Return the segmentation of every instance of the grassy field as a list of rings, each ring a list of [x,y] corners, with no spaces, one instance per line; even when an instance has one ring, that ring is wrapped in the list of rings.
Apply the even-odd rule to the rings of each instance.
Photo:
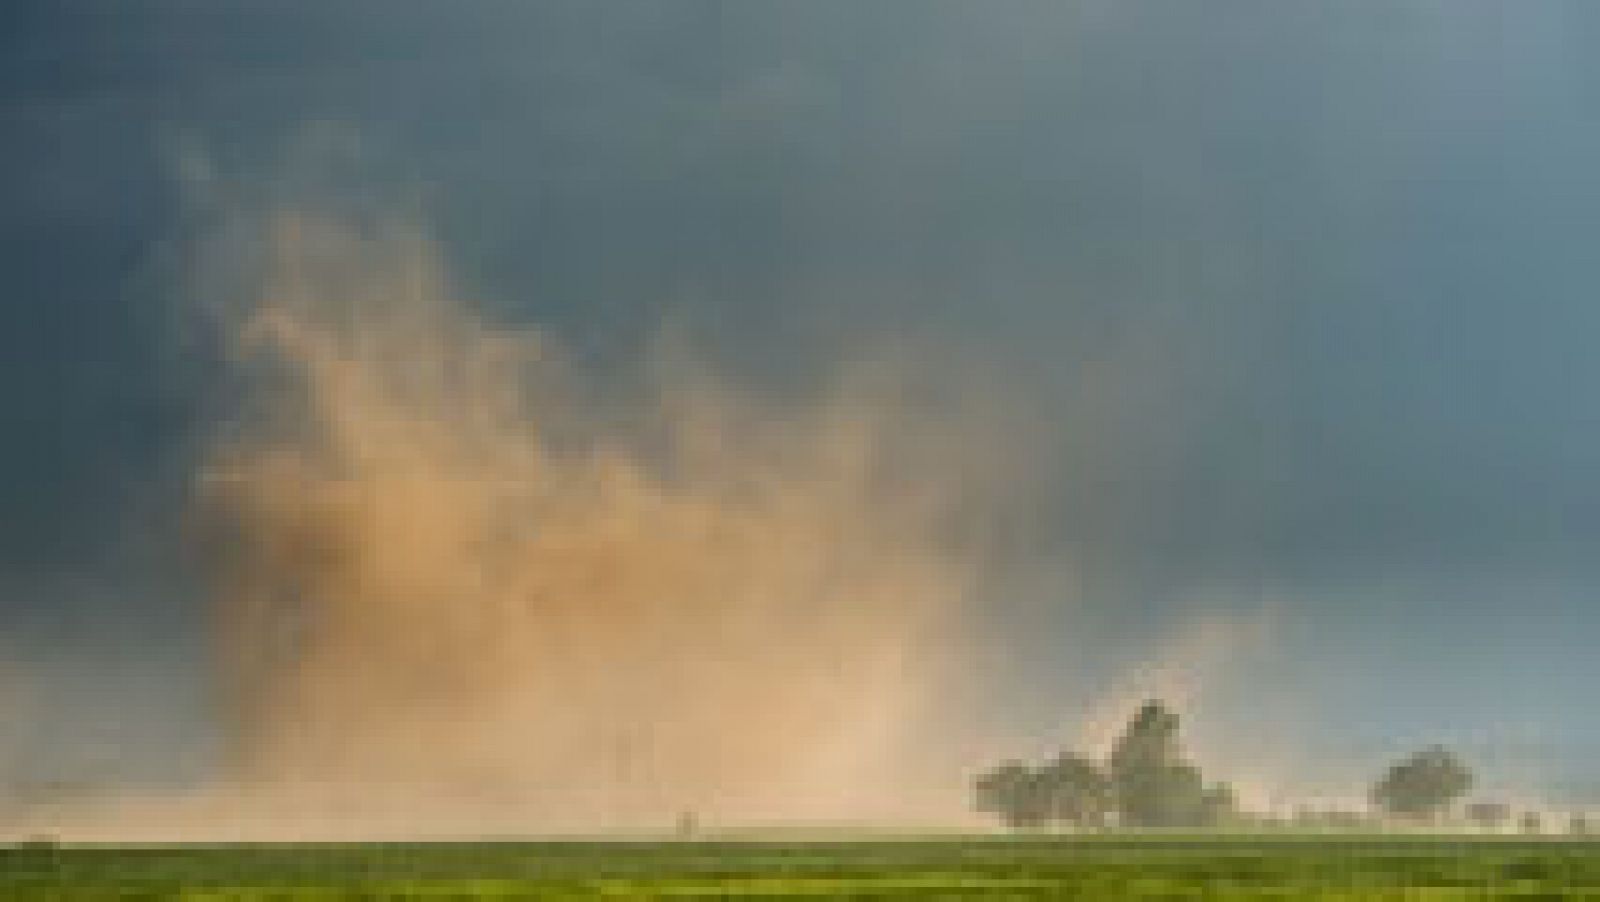
[[[1570,841],[1404,837],[1236,837],[1210,838],[1100,836],[1084,837],[775,842],[769,841],[495,843],[146,848],[19,848],[0,851],[0,899],[188,898],[192,899],[501,898],[610,896],[880,898],[893,897],[1355,899],[1600,898],[1600,844]]]

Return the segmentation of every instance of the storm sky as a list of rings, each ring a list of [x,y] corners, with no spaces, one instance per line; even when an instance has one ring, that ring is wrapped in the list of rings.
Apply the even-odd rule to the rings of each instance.
[[[1600,726],[1589,714],[1600,620],[1600,354],[1600,254],[1600,61],[1600,8],[1582,2],[1019,2],[378,2],[84,2],[9,2],[0,17],[0,504],[0,661],[19,674],[33,726],[7,746],[19,773],[74,772],[168,758],[173,734],[204,738],[198,604],[175,545],[190,453],[211,398],[171,304],[173,247],[187,229],[183,179],[196,154],[231,175],[274,172],[293,148],[328,132],[360,143],[337,190],[397,192],[423,210],[459,277],[504,318],[548,325],[601,368],[673,317],[686,316],[729,368],[775,384],[824,367],[868,336],[927,336],[981,362],[1045,435],[1038,511],[982,613],[997,733],[1049,744],[1132,671],[1171,664],[1195,671],[1194,710],[1214,738],[1258,730],[1301,769],[1368,770],[1417,741],[1453,741],[1528,793],[1590,785]]]

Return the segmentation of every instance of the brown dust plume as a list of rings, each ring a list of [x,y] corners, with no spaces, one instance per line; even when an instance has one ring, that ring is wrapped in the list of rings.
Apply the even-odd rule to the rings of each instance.
[[[286,211],[263,230],[270,257],[257,295],[238,318],[233,358],[247,386],[237,416],[211,450],[196,484],[216,594],[217,652],[227,719],[226,798],[268,800],[308,818],[398,817],[422,830],[454,823],[473,829],[586,829],[656,825],[685,810],[726,823],[893,817],[924,807],[931,787],[961,803],[964,774],[934,767],[960,656],[960,612],[975,573],[970,524],[979,505],[971,433],[911,403],[898,365],[853,366],[814,398],[769,397],[739,390],[665,344],[640,365],[633,390],[589,388],[545,334],[491,324],[454,296],[432,243],[409,229]]]

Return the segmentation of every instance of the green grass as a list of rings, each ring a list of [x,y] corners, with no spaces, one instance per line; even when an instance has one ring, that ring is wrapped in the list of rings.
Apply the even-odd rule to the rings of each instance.
[[[472,843],[231,846],[139,848],[21,848],[0,850],[0,899],[309,899],[603,897],[849,898],[988,897],[994,898],[1369,899],[1600,898],[1600,843],[1538,840],[1407,837],[1142,837],[1108,835],[1088,837],[962,838],[856,841],[783,841]]]

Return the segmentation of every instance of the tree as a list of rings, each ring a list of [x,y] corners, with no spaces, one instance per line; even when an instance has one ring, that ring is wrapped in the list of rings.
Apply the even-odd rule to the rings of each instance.
[[[1504,802],[1480,801],[1467,806],[1465,812],[1468,819],[1481,829],[1489,831],[1500,830],[1511,818],[1511,807]]]
[[[1370,798],[1375,805],[1392,816],[1414,819],[1432,819],[1468,791],[1472,782],[1471,773],[1453,753],[1438,745],[1426,748],[1391,766],[1370,790]]]
[[[1236,803],[1232,788],[1224,782],[1207,786],[1199,770],[1184,759],[1178,739],[1178,717],[1157,700],[1142,705],[1114,747],[1104,769],[1078,754],[1063,752],[1050,762],[1034,768],[1020,761],[1009,761],[976,777],[973,787],[976,810],[997,816],[1011,828],[1036,828],[1052,823],[1069,823],[1079,827],[1103,824],[1108,814],[1116,811],[1123,825],[1159,827],[1206,827],[1233,817]]]
[[[1101,825],[1113,805],[1110,781],[1090,760],[1069,752],[1062,752],[1055,760],[1044,766],[1039,773],[1045,791],[1050,801],[1051,819],[1081,827]]]
[[[1015,829],[1037,828],[1048,823],[1052,815],[1052,801],[1047,790],[1047,780],[1037,771],[1018,761],[1008,761],[978,776],[974,783],[975,806],[979,811],[997,816],[1009,827]]]
[[[1232,786],[1226,782],[1221,782],[1204,789],[1197,812],[1197,826],[1214,826],[1232,819],[1237,811],[1237,798]]]
[[[1179,717],[1158,701],[1152,700],[1141,706],[1113,748],[1108,764],[1109,777],[1117,809],[1126,825],[1148,827],[1196,827],[1213,825],[1232,813],[1234,793],[1224,784],[1207,788],[1199,770],[1184,759],[1178,737]]]

